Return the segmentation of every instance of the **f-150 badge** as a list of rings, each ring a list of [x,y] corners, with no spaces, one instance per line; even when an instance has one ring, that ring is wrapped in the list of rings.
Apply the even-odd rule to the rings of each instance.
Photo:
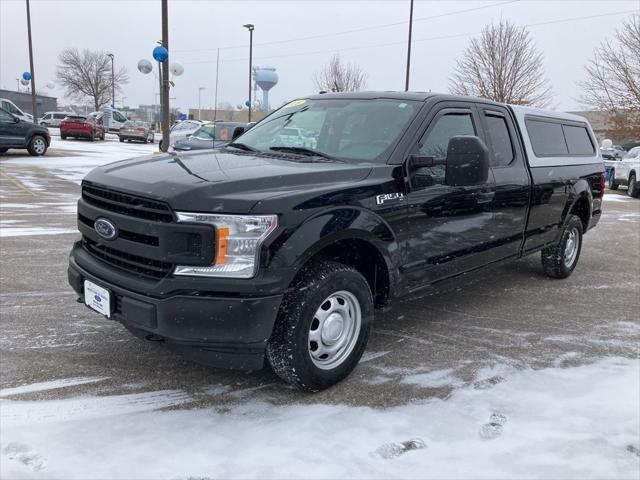
[[[388,194],[378,195],[376,197],[376,201],[378,205],[382,205],[386,202],[394,200],[402,200],[404,196],[402,193],[398,192],[394,193],[390,193]]]

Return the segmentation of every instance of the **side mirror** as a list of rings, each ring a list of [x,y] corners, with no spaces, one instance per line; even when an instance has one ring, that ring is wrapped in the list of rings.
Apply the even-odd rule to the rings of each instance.
[[[18,123],[22,120],[19,117],[13,116],[13,121],[14,123]]]
[[[188,134],[186,134],[186,138],[188,138],[192,136],[192,134],[190,133]]]
[[[464,186],[481,184],[486,182],[488,178],[489,164],[489,155],[488,148],[481,139],[475,136],[457,136],[450,139],[448,144],[445,183],[451,186]]]
[[[240,126],[236,127],[235,126],[232,136],[232,141],[236,139],[242,135],[244,132],[245,134],[245,128]]]

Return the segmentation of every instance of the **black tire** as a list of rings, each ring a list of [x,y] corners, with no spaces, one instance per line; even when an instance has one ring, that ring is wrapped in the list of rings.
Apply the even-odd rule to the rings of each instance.
[[[611,190],[617,190],[619,186],[619,185],[615,180],[615,171],[616,170],[612,169],[609,174],[608,184],[608,188]]]
[[[1,147],[3,148],[0,148],[0,155],[5,154],[8,150],[9,149],[5,147]]]
[[[548,277],[561,279],[566,278],[570,276],[577,264],[580,256],[583,236],[583,227],[581,219],[574,215],[569,215],[561,236],[560,242],[556,246],[543,248],[541,258],[544,271]],[[572,236],[577,243],[575,253],[571,260],[569,252],[573,253],[573,249],[568,249],[568,244]]]
[[[627,193],[630,197],[637,198],[640,194],[640,189],[637,182],[636,177],[633,173],[629,178],[628,188]]]
[[[310,392],[322,390],[332,386],[348,376],[358,363],[365,349],[371,329],[374,309],[372,293],[366,279],[352,267],[333,262],[321,262],[305,267],[300,271],[282,302],[273,332],[266,347],[266,357],[273,370],[280,378],[302,390]],[[343,338],[332,341],[343,345],[338,350],[336,366],[326,365],[322,368],[316,363],[329,360],[312,359],[312,351],[318,351],[318,342],[310,341],[310,333],[314,325],[320,342],[324,344],[324,328],[320,327],[316,314],[321,310],[330,311],[325,305],[334,305],[339,308],[344,308],[356,318],[359,305],[361,317],[359,332],[356,327],[343,329],[350,322],[338,313],[340,320],[338,338],[345,334]],[[357,300],[357,304],[340,303],[341,294],[343,299],[349,298]],[[332,303],[329,299],[337,295]],[[327,335],[336,335],[335,331]]]
[[[47,145],[46,140],[43,136],[39,135],[34,135],[31,139],[29,143],[27,148],[30,155],[35,156],[41,156],[45,154],[47,150],[48,146]]]
[[[159,150],[162,151],[163,143],[163,142],[161,139],[159,142]]]
[[[123,137],[119,137],[119,140],[122,144],[124,142],[124,138]]]
[[[90,134],[89,139],[89,141],[94,142],[95,140],[95,133],[93,130]]]
[[[61,138],[62,140],[66,140],[67,136],[66,135],[62,135],[61,133]]]

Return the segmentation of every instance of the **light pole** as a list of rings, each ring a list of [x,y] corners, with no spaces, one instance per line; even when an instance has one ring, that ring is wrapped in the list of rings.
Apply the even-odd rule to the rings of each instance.
[[[31,86],[32,108],[33,121],[36,122],[37,120],[37,112],[36,95],[35,82],[34,67],[33,58],[32,39],[31,28],[30,11],[30,7],[29,0],[26,0],[26,10],[27,16],[28,36],[29,56],[30,66],[30,76]]]
[[[407,51],[406,72],[405,87],[405,91],[409,90],[410,66],[411,52],[412,30],[413,8],[414,0],[410,0],[410,14],[409,25],[408,42]]]
[[[206,88],[204,87],[199,87],[198,90],[198,120],[201,120],[201,92]]]
[[[115,79],[114,70],[114,54],[108,52],[107,56],[111,58],[111,63],[112,91],[112,108],[115,108],[115,84],[114,77]]]
[[[250,41],[249,64],[249,78],[248,93],[249,91],[248,100],[248,122],[251,122],[252,102],[251,103],[252,97],[251,87],[252,79],[252,54],[253,32],[254,28],[255,28],[253,24],[246,24],[242,26],[249,30],[250,36]]]

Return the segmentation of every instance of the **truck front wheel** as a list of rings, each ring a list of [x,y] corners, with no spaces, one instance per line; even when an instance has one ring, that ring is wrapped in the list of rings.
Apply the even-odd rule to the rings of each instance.
[[[640,195],[640,189],[637,182],[635,174],[631,174],[628,184],[628,190],[627,192],[629,196],[636,198]]]
[[[366,347],[373,319],[373,297],[366,279],[353,267],[333,262],[322,262],[303,268],[283,300],[273,332],[266,349],[266,356],[271,367],[280,378],[302,390],[312,392],[328,388],[345,378],[357,365]]]
[[[570,215],[562,233],[560,242],[555,246],[546,248],[542,250],[542,266],[547,276],[562,279],[570,276],[578,262],[581,251],[583,232],[583,227],[580,218],[574,215]]]

